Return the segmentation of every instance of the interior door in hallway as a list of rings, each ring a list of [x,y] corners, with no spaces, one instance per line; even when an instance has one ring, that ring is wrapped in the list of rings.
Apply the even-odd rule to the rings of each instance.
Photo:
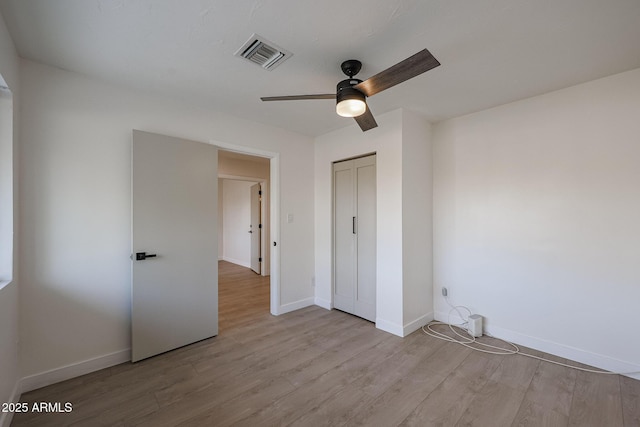
[[[251,223],[250,227],[251,239],[251,268],[256,274],[261,274],[261,265],[262,261],[261,252],[261,236],[262,232],[261,209],[261,197],[262,193],[261,188],[261,184],[258,183],[250,187]]]
[[[132,361],[140,360],[216,335],[218,329],[217,148],[211,145],[133,130],[132,154]]]
[[[334,216],[334,307],[375,322],[376,312],[376,173],[375,154],[365,157],[334,163],[333,170]]]

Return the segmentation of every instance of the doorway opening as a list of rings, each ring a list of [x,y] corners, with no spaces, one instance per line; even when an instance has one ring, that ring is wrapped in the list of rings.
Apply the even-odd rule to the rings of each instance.
[[[218,243],[219,323],[220,333],[260,320],[264,316],[275,314],[273,296],[276,292],[272,272],[272,247],[269,242],[274,240],[271,224],[272,208],[272,158],[220,148],[218,152]]]

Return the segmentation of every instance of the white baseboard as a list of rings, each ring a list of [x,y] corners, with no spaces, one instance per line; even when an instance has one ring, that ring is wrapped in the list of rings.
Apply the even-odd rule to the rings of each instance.
[[[432,311],[421,316],[413,321],[408,323],[404,325],[403,332],[403,337],[408,335],[419,329],[434,319],[434,314]]]
[[[640,380],[640,364],[633,363],[613,358],[605,355],[594,353],[581,349],[516,332],[508,329],[496,326],[484,327],[485,332],[497,338],[505,340],[543,352],[612,372],[617,372],[629,377]],[[436,312],[435,319],[439,321],[447,322],[448,314]],[[451,315],[450,322],[455,323],[460,321],[459,316]]]
[[[446,323],[457,324],[461,324],[465,322],[465,320],[461,318],[461,317],[454,313],[450,314],[449,313],[435,312],[434,315],[434,320]]]
[[[324,308],[328,310],[331,310],[333,307],[331,301],[316,297],[314,300],[315,305]]]
[[[429,322],[434,319],[434,314],[431,312],[425,314],[414,320],[404,325],[400,325],[380,318],[376,318],[376,328],[380,329],[386,332],[396,335],[400,337],[405,337],[417,330]]]
[[[303,308],[314,305],[314,297],[309,297],[311,298],[306,298],[301,300],[279,306],[276,315],[279,315],[294,311]]]
[[[395,335],[400,337],[404,337],[404,329],[401,325],[390,322],[380,318],[376,318],[375,324],[376,328]]]
[[[131,353],[130,349],[125,349],[120,351],[79,362],[36,374],[25,377],[20,380],[19,387],[20,394],[24,393],[56,383],[83,375],[102,369],[126,362],[131,360]]]
[[[9,427],[12,421],[13,417],[13,412],[8,412],[4,413],[0,412],[0,427]],[[18,381],[15,385],[11,395],[7,403],[18,403],[20,398],[21,393],[19,391],[20,382]]]
[[[225,261],[238,265],[248,268],[252,268],[251,267],[250,261],[246,261],[240,260],[235,259],[224,256],[221,258]]]

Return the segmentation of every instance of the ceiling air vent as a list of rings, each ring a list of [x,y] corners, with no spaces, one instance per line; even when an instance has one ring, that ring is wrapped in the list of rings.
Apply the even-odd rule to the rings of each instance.
[[[265,69],[270,70],[281,64],[293,54],[276,46],[276,45],[260,36],[253,34],[249,39],[235,54],[235,55],[249,60]]]

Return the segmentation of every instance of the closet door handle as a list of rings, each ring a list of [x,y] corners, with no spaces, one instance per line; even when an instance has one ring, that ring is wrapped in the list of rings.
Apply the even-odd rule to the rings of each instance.
[[[138,261],[144,260],[148,258],[158,257],[157,256],[157,254],[148,254],[145,252],[139,252],[135,254],[135,260]]]
[[[354,215],[352,218],[352,233],[355,234],[356,234],[356,218]]]

